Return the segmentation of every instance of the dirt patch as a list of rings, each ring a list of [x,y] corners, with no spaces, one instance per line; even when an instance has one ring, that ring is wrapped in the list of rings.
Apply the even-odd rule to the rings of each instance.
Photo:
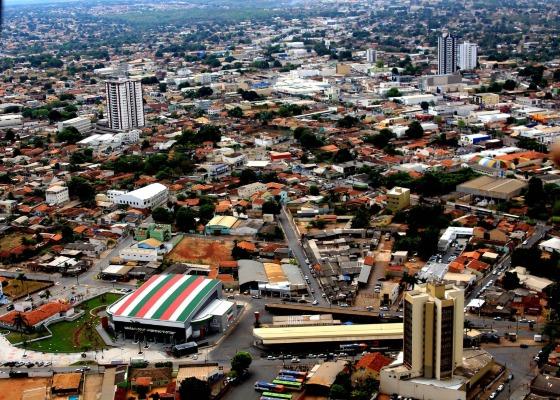
[[[44,399],[46,391],[45,389],[49,384],[49,378],[17,378],[15,379],[0,379],[0,400],[5,400],[22,399],[25,392],[25,397],[29,399]]]
[[[9,279],[5,285],[4,283],[3,290],[4,294],[9,297],[13,300],[36,292],[46,288],[52,286],[52,283],[48,282],[35,281],[31,280],[27,280]]]
[[[33,235],[25,235],[18,233],[13,233],[7,235],[0,238],[0,252],[6,251],[9,252],[13,249],[21,245],[24,237],[29,239],[33,238]]]
[[[183,262],[210,265],[213,272],[217,272],[218,262],[233,260],[231,256],[231,251],[233,248],[233,244],[232,240],[201,238],[186,236],[177,245],[168,255],[166,258],[174,262]]]

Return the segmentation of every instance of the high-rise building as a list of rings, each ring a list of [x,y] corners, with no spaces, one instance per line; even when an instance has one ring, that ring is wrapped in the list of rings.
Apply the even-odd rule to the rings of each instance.
[[[109,122],[109,127],[114,130],[125,131],[136,128],[145,126],[141,81],[137,80],[129,79],[117,79],[106,81],[107,115]]]
[[[456,72],[457,68],[457,40],[455,36],[453,36],[446,32],[438,38],[438,74],[452,74]]]
[[[375,63],[377,60],[377,53],[375,49],[367,49],[366,52],[366,61],[369,63]]]
[[[476,44],[467,42],[463,42],[465,43],[460,44],[458,48],[458,65],[461,70],[472,70],[476,68],[477,62],[477,50],[478,48]]]
[[[428,284],[416,287],[413,291],[406,292],[404,299],[404,335],[403,342],[404,364],[410,371],[412,376],[421,376],[428,378],[442,379],[452,377],[454,369],[462,365],[463,349],[464,291],[451,285],[447,286],[439,283],[428,283]]]

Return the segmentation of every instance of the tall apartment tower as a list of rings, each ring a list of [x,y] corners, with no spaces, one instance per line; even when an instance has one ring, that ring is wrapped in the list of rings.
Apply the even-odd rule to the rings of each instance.
[[[109,122],[109,127],[114,130],[125,131],[144,126],[145,124],[143,105],[142,90],[141,82],[138,80],[126,79],[106,80],[107,115]]]
[[[452,74],[456,72],[457,68],[457,39],[453,36],[446,32],[438,38],[438,74]]]
[[[467,42],[464,42],[458,46],[458,65],[461,70],[472,70],[476,68],[477,62],[477,52],[478,48],[476,44]]]
[[[377,60],[377,53],[375,49],[367,49],[366,52],[366,61],[369,63],[375,63]]]
[[[405,293],[404,304],[404,339],[403,343],[404,365],[412,372],[409,376],[440,379],[451,378],[456,367],[462,366],[463,348],[464,292],[452,285],[446,285],[438,283],[429,283],[416,286],[414,290]]]

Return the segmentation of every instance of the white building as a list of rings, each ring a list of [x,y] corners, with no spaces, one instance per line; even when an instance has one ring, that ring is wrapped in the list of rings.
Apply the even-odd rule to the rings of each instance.
[[[145,126],[141,81],[138,80],[122,79],[106,81],[107,114],[109,122],[109,126],[111,129],[124,131]]]
[[[120,258],[126,261],[135,261],[150,262],[154,262],[158,260],[158,253],[157,249],[146,249],[135,247],[130,247],[121,250],[119,254]]]
[[[47,204],[52,205],[57,205],[62,204],[69,201],[69,194],[68,187],[64,186],[56,185],[51,187],[46,190],[46,200]]]
[[[458,65],[461,70],[472,70],[476,68],[477,62],[477,52],[478,48],[476,44],[467,42],[463,42],[465,43],[460,44],[458,48]]]
[[[61,131],[65,128],[74,127],[82,134],[89,132],[92,128],[91,120],[86,117],[78,117],[67,120],[59,122],[58,125],[58,130]]]
[[[457,40],[455,36],[453,36],[446,32],[438,38],[438,74],[452,74],[456,72],[457,68]]]
[[[110,200],[115,204],[119,204],[131,206],[131,207],[143,209],[156,207],[168,201],[169,191],[167,187],[159,183],[154,183],[130,192],[115,191],[113,190],[108,191],[107,194]]]
[[[377,54],[376,50],[372,49],[367,49],[366,52],[366,59],[368,63],[375,63],[377,60]]]
[[[266,191],[268,189],[267,188],[266,184],[259,182],[254,182],[256,183],[251,183],[240,187],[236,190],[238,190],[238,195],[239,197],[244,199],[248,199],[254,194],[258,192]]]
[[[23,122],[22,115],[20,114],[7,114],[5,115],[0,115],[0,129],[5,128],[17,128],[21,127]]]
[[[452,242],[460,238],[469,239],[473,236],[474,229],[466,227],[457,227],[449,226],[446,230],[438,240],[438,250],[442,251],[446,251],[449,247]]]

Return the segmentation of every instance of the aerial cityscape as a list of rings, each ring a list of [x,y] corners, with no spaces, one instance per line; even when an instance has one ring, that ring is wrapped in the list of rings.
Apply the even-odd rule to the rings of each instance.
[[[1,10],[0,67],[0,400],[415,400],[560,400],[560,0],[274,0],[4,0]]]

